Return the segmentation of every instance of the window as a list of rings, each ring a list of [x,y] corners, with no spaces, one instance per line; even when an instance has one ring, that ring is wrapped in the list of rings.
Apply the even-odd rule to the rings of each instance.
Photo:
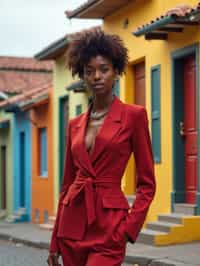
[[[151,89],[152,113],[152,149],[153,147],[154,160],[156,163],[160,163],[161,161],[161,142],[160,123],[160,65],[159,65],[151,68]]]
[[[116,80],[114,86],[113,91],[116,96],[119,97],[120,91],[120,87],[119,80]]]
[[[42,176],[46,177],[47,175],[47,135],[46,130],[47,132],[46,128],[40,128],[39,131],[39,147],[40,151],[39,149],[40,155],[40,167],[39,172],[40,170],[40,176]]]
[[[49,217],[48,210],[44,210],[44,223],[48,223],[49,219]]]
[[[82,113],[82,105],[80,104],[78,105],[76,105],[76,116]]]
[[[39,222],[40,218],[40,213],[39,209],[35,209],[34,212],[34,220],[37,224]]]

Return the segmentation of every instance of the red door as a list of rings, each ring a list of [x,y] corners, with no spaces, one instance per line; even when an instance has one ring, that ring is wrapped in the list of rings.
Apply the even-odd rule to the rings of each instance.
[[[134,94],[134,103],[137,104],[145,106],[145,100],[146,102],[145,95],[145,63],[143,62],[141,63],[139,63],[134,66],[134,82],[135,80],[134,89],[135,87]]]
[[[136,104],[140,105],[145,106],[146,99],[145,94],[146,94],[145,85],[145,62],[140,62],[142,63],[135,64],[133,68],[134,82],[134,104]],[[133,178],[133,180],[137,180],[136,179],[136,170],[134,170]],[[136,188],[135,183],[136,185],[136,181],[135,181],[133,190],[135,191]]]
[[[184,127],[185,149],[185,203],[196,203],[197,179],[197,133],[196,110],[196,69],[195,58],[193,55],[184,59]]]
[[[1,208],[4,209],[6,209],[6,146],[1,146],[1,170],[2,184],[2,188],[1,193],[2,197],[1,201],[2,199],[2,204]]]

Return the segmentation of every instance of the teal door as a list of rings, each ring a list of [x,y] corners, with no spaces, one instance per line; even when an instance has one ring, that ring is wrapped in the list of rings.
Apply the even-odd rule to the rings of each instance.
[[[68,102],[68,97],[64,97],[60,99],[59,110],[59,137],[60,135],[59,141],[60,139],[59,148],[60,151],[59,156],[59,187],[61,188],[62,181],[63,177],[64,167],[65,156],[67,137],[68,118],[69,109]]]
[[[0,185],[1,189],[1,204],[0,208],[2,209],[6,209],[6,146],[1,146],[1,187]]]
[[[20,207],[25,207],[25,134],[24,132],[20,132],[20,151],[19,149],[20,155],[20,181],[19,183],[20,187],[19,192],[20,190]]]

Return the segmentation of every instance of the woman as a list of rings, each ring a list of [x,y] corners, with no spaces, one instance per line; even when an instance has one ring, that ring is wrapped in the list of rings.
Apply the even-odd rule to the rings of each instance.
[[[153,198],[155,189],[154,166],[146,111],[144,107],[137,105],[130,105],[122,103],[117,97],[113,96],[113,87],[116,79],[123,74],[128,61],[127,50],[118,36],[106,34],[97,28],[93,31],[84,32],[72,41],[68,54],[68,65],[74,75],[81,77],[93,94],[93,102],[87,112],[70,121],[68,131],[68,140],[63,183],[59,202],[58,211],[51,242],[48,263],[52,266],[59,265],[58,258],[61,254],[65,266],[119,266],[123,261],[127,241],[134,243],[143,224],[150,204]],[[137,180],[136,199],[131,209],[121,189],[121,180],[127,163],[132,152],[134,153],[137,172]]]

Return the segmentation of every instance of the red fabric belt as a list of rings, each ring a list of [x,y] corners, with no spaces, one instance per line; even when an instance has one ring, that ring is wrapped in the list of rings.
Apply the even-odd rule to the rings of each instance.
[[[64,200],[65,204],[70,201],[77,197],[77,196],[84,188],[85,201],[85,205],[87,213],[88,225],[90,225],[94,222],[96,218],[95,209],[94,186],[99,187],[113,188],[113,186],[117,186],[117,188],[120,188],[121,183],[121,179],[120,178],[112,177],[104,177],[93,179],[95,178],[89,177],[83,177],[77,176],[71,187],[69,192]]]

